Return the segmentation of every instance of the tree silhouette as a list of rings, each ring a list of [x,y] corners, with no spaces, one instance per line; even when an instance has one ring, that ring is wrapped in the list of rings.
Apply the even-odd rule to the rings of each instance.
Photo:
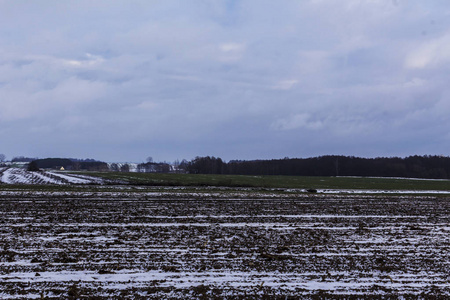
[[[28,165],[28,169],[26,170],[31,171],[40,171],[40,170],[36,161],[31,161]]]

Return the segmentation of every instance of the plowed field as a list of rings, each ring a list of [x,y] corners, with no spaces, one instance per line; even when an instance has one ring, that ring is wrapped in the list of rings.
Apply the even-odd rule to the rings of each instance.
[[[329,195],[219,190],[214,192],[184,192],[167,190],[163,192],[18,192],[3,192],[0,196],[0,299],[60,298],[103,299],[204,299],[216,298],[237,299],[359,298],[410,298],[450,297],[450,199],[444,196],[346,195]]]

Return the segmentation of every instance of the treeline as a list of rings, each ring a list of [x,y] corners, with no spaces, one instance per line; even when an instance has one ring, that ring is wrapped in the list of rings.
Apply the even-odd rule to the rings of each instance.
[[[11,160],[11,162],[29,162],[39,159],[38,157],[32,157],[16,156],[18,157],[13,157]]]
[[[219,158],[206,156],[208,157],[197,157],[186,164],[186,169],[189,173],[208,174],[260,175],[278,175],[301,176],[355,176],[378,177],[398,177],[419,178],[442,179],[450,179],[450,157],[438,156],[411,156],[404,158],[394,157],[364,158],[349,156],[325,156],[301,159],[297,158],[291,158],[267,160],[258,160],[246,161],[232,160],[227,163]]]
[[[132,169],[136,172],[211,174],[250,175],[324,176],[352,176],[375,177],[397,177],[443,179],[450,179],[450,157],[440,156],[410,156],[405,158],[393,157],[363,158],[351,156],[323,156],[311,158],[290,158],[266,160],[253,160],[249,161],[237,160],[226,162],[217,157],[197,157],[190,161],[185,160],[171,164],[164,162],[160,163],[150,162],[139,164]],[[30,162],[31,169],[58,169],[62,167],[67,170],[108,171],[116,171],[127,172],[131,171],[130,165],[113,163],[109,165],[105,162],[89,159],[48,158],[44,159],[36,159]]]
[[[30,162],[30,166],[31,164],[34,170],[35,168],[42,169],[50,169],[63,168],[66,170],[77,170],[100,171],[109,171],[108,164],[105,162],[98,161],[91,159],[78,159],[56,158],[47,158],[45,159],[37,159]]]
[[[137,172],[148,173],[168,173],[172,171],[172,167],[171,165],[167,163],[163,163],[147,162],[148,163],[144,163],[138,164],[137,168]]]

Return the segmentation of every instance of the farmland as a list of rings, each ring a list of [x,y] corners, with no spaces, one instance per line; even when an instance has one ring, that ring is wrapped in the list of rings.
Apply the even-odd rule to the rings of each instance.
[[[305,193],[300,190],[272,188],[238,188],[119,186],[22,186],[2,185],[0,192],[1,225],[0,230],[0,299],[48,298],[137,299],[191,299],[226,298],[230,299],[345,298],[365,296],[375,298],[419,297],[424,298],[450,296],[449,268],[450,236],[449,218],[450,202],[447,195],[323,193]]]
[[[291,176],[260,176],[197,174],[173,174],[151,173],[132,173],[110,172],[87,172],[85,173],[74,173],[78,175],[93,176],[101,178],[107,181],[118,182],[135,185],[154,186],[216,186],[229,187],[286,188],[299,189],[312,188],[326,190],[383,190],[391,191],[396,190],[422,191],[429,190],[450,192],[450,180],[435,180],[404,178],[345,177]]]
[[[366,193],[371,192],[376,193],[385,192],[392,193],[397,191],[401,193],[413,193],[450,194],[450,180],[437,180],[405,178],[347,177],[314,177],[292,176],[259,176],[196,174],[142,173],[114,172],[65,172],[51,171],[29,172],[22,169],[12,168],[0,168],[0,183],[12,184],[16,187],[18,185],[36,185],[40,186],[53,185],[117,185],[134,186],[142,188],[149,187],[187,187],[191,188],[206,187],[225,187],[234,188],[238,187],[276,189],[290,189],[298,191],[305,191],[311,188],[330,193],[348,192],[357,193]]]

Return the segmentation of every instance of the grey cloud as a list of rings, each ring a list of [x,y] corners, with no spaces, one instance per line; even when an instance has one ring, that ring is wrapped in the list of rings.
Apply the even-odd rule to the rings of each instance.
[[[3,142],[0,151],[9,155],[56,155],[94,157],[107,160],[140,160],[150,155],[158,159],[191,158],[196,155],[216,155],[226,159],[310,156],[325,154],[341,154],[371,156],[405,155],[418,153],[441,154],[449,144],[448,133],[449,90],[445,80],[449,70],[447,2],[399,1],[355,1],[312,0],[308,1],[135,1],[72,1],[35,3],[26,1],[0,3],[0,138]]]

